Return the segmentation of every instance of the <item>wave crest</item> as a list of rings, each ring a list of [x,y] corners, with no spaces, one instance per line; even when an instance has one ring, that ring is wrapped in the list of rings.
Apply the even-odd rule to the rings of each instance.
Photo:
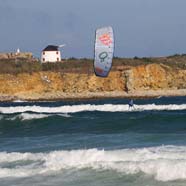
[[[25,112],[44,113],[73,113],[89,111],[93,111],[112,112],[135,112],[153,110],[161,111],[164,110],[186,110],[186,104],[176,105],[177,104],[163,105],[148,104],[146,105],[135,105],[134,109],[130,110],[127,104],[119,105],[108,104],[100,105],[96,105],[87,104],[83,105],[70,105],[55,107],[51,107],[31,106],[25,106],[5,107],[0,107],[0,113],[5,114],[23,113]]]
[[[49,153],[5,153],[7,152],[0,153],[0,177],[23,177],[32,176],[38,174],[48,174],[52,172],[56,172],[61,171],[64,169],[80,169],[89,168],[97,170],[111,170],[119,172],[125,174],[135,174],[141,172],[148,175],[154,176],[155,179],[162,181],[171,181],[179,179],[186,179],[186,147],[166,146],[149,148],[137,149],[128,149],[108,151],[95,149],[83,150],[61,151],[53,151]]]

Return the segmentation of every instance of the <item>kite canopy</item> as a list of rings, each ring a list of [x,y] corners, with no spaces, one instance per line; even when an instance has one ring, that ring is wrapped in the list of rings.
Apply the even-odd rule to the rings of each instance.
[[[114,50],[114,36],[112,27],[104,27],[96,30],[95,50],[94,69],[96,75],[102,77],[107,77],[112,66],[112,62]]]

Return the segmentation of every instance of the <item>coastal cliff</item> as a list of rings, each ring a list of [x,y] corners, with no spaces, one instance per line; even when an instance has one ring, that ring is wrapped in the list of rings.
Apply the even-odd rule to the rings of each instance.
[[[1,101],[12,100],[43,100],[66,99],[100,98],[101,97],[134,97],[157,96],[164,96],[168,95],[172,96],[181,95],[186,95],[186,70],[178,68],[179,69],[162,64],[145,64],[147,65],[129,66],[118,66],[112,69],[107,78],[103,78],[97,77],[92,73],[63,72],[41,71],[29,73],[9,74],[0,74],[0,97]]]

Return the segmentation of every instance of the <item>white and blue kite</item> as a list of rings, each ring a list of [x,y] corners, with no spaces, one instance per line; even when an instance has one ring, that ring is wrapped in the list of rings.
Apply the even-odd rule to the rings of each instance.
[[[112,66],[112,62],[114,51],[114,35],[112,27],[109,26],[109,27],[98,28],[96,31],[95,48],[94,68],[95,74],[100,77],[107,77]]]

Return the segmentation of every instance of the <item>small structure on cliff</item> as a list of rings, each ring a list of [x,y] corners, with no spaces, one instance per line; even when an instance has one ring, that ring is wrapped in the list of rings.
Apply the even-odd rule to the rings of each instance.
[[[63,45],[58,46],[52,45],[48,45],[47,47],[43,49],[41,56],[41,61],[42,63],[49,62],[57,62],[61,61],[61,53],[59,49],[59,48],[65,46]]]
[[[21,52],[20,49],[16,49],[18,50],[16,52],[4,53],[0,53],[0,60],[3,59],[1,60],[6,59],[10,60],[9,59],[11,60],[12,58],[13,60],[16,59],[24,59],[33,60],[34,58],[33,59],[33,54],[30,52]]]
[[[16,55],[19,55],[20,53],[20,49],[18,48],[16,52]]]

